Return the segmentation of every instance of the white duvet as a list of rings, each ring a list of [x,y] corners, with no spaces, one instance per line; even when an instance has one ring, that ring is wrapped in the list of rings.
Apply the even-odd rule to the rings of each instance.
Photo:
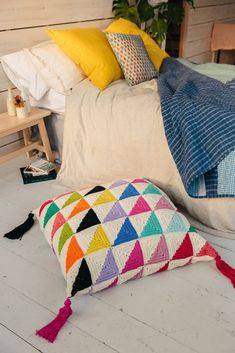
[[[171,197],[173,201],[185,208],[190,215],[206,226],[218,231],[217,234],[235,239],[235,198],[201,199],[194,199],[188,196],[185,190],[168,146],[164,131],[163,119],[161,114],[160,101],[155,80],[143,83],[133,87],[129,87],[124,80],[116,81],[105,90],[101,92],[91,84],[88,80],[84,80],[73,90],[73,94],[67,98],[64,135],[63,163],[58,178],[59,183],[74,189],[80,189],[89,186],[121,178],[142,176],[148,178],[160,187]]]

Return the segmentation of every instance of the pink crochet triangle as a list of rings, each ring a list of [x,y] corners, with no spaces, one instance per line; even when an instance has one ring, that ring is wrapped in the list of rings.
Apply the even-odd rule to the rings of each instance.
[[[151,209],[148,204],[142,196],[140,196],[132,209],[129,215],[131,216],[134,215],[149,211],[151,211]]]
[[[52,230],[51,234],[51,238],[53,238],[55,233],[66,221],[63,215],[59,212],[58,212],[55,218],[55,219]]]
[[[160,240],[156,248],[152,254],[150,259],[148,262],[148,264],[154,264],[156,263],[165,261],[169,259],[169,254],[167,244],[164,236],[161,236]]]
[[[138,240],[137,240],[133,249],[126,263],[124,269],[123,267],[122,273],[125,273],[131,270],[133,270],[144,265],[144,262],[142,250],[140,244]]]

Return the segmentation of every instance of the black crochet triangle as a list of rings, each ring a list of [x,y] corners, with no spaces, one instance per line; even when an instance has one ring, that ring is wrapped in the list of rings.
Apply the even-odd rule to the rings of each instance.
[[[87,263],[85,259],[83,259],[77,276],[73,284],[73,289],[72,287],[71,295],[74,296],[77,292],[85,289],[91,286],[92,285],[92,281],[90,271],[88,267]]]
[[[98,192],[105,190],[105,187],[99,185],[95,187],[88,192],[83,196],[85,196]]]
[[[93,210],[94,209],[90,209],[87,213],[85,217],[82,220],[77,230],[77,232],[79,232],[93,226],[101,223],[96,214]]]

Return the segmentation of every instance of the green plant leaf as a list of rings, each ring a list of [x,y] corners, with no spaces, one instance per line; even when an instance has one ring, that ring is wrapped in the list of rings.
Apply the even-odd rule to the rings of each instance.
[[[148,0],[140,0],[137,5],[137,8],[139,15],[140,22],[142,23],[154,18],[155,14],[154,12],[154,8],[148,3]]]
[[[182,23],[184,16],[184,11],[183,7],[179,6],[179,4],[175,3],[169,3],[168,6],[168,23],[172,23],[178,26]]]
[[[158,19],[153,21],[151,27],[151,34],[154,39],[156,39],[159,44],[166,38],[166,34],[168,29],[168,26],[167,21],[162,18],[160,18]]]
[[[138,13],[137,8],[136,6],[130,6],[128,0],[114,0],[113,3],[112,10],[115,17],[116,18],[124,18],[133,22],[137,24],[139,23],[139,17]]]

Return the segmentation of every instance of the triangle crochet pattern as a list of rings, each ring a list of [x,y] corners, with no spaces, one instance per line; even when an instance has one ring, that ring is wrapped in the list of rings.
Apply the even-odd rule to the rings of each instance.
[[[128,183],[128,181],[123,180],[119,180],[115,182],[110,186],[110,189],[123,185]]]
[[[108,251],[106,258],[99,276],[96,282],[96,284],[97,284],[110,279],[114,277],[118,276],[119,272],[118,268],[113,255],[111,248]]]
[[[179,247],[176,251],[172,259],[173,260],[182,259],[193,256],[193,249],[190,237],[188,233],[187,233],[183,241]]]
[[[82,197],[82,195],[77,192],[74,192],[66,201],[63,205],[62,208],[63,208],[78,200],[80,200]]]
[[[170,223],[167,228],[166,232],[186,232],[189,230],[187,229],[186,229],[181,217],[175,212],[172,218]]]
[[[138,196],[139,194],[139,193],[132,184],[128,184],[128,185],[120,197],[120,200],[133,196]]]
[[[167,209],[174,210],[173,206],[170,203],[166,198],[163,197],[162,196],[155,207],[155,210],[162,209]]]
[[[77,241],[75,236],[73,236],[70,242],[67,250],[66,263],[66,273],[67,273],[74,263],[82,257],[84,256],[84,254]]]
[[[58,247],[58,250],[59,254],[60,254],[63,247],[67,240],[74,234],[69,224],[67,223],[65,223],[60,235]]]
[[[89,268],[85,259],[83,257],[79,271],[73,284],[73,289],[72,287],[71,295],[74,296],[77,292],[87,288],[91,286],[92,284],[91,274]]]
[[[138,236],[134,228],[129,219],[130,218],[126,218],[114,242],[114,246],[136,239],[138,239]]]
[[[156,248],[152,254],[150,259],[148,262],[148,264],[152,264],[165,261],[169,259],[169,254],[168,249],[165,238],[166,237],[162,236]]]
[[[93,205],[94,206],[101,204],[110,202],[115,201],[117,201],[113,194],[108,190],[106,189],[98,198]]]
[[[208,255],[206,256],[210,256],[214,258],[218,255],[217,254],[216,252],[208,242],[206,242],[206,243],[197,254],[196,256],[198,257]]]
[[[109,240],[102,226],[100,225],[99,225],[96,230],[92,239],[87,250],[86,255],[87,255],[102,249],[111,247],[110,241]]]
[[[80,212],[90,208],[90,206],[87,201],[84,198],[80,200],[74,208],[70,214],[68,218],[69,219],[70,219],[75,216]]]
[[[85,196],[95,193],[105,190],[105,187],[99,185],[93,188],[88,192],[83,196]]]
[[[159,235],[163,234],[162,228],[156,215],[155,212],[152,212],[141,234],[141,237],[149,236],[154,235]]]
[[[135,215],[141,213],[149,211],[151,211],[151,209],[148,204],[142,196],[140,196],[132,209],[129,215],[132,216],[130,215]]]
[[[158,188],[153,185],[154,184],[149,184],[144,191],[143,194],[157,194],[161,195],[161,193]]]
[[[133,249],[122,271],[122,274],[135,269],[144,265],[144,262],[142,250],[140,244],[138,240],[137,240]]]
[[[59,212],[58,212],[55,218],[55,219],[52,230],[51,235],[51,237],[52,239],[55,233],[66,221],[63,215]]]
[[[51,203],[47,210],[46,214],[45,214],[43,226],[45,228],[46,225],[51,218],[52,217],[59,211],[59,207],[53,202],[54,203]]]
[[[100,221],[97,216],[93,209],[90,209],[82,220],[77,230],[77,232],[79,232],[95,225],[100,224]]]
[[[127,216],[126,215],[125,211],[124,211],[119,202],[116,202],[113,206],[112,208],[106,217],[105,216],[104,222],[112,221],[113,220],[123,217]]]

